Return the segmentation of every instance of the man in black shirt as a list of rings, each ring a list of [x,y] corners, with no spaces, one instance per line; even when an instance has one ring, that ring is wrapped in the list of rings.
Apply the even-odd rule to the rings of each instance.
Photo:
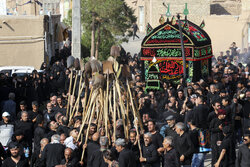
[[[162,147],[163,138],[160,134],[160,133],[156,131],[155,126],[155,122],[151,120],[149,121],[148,122],[148,130],[152,135],[151,140],[152,138],[152,144],[154,144],[156,148],[159,153],[163,151],[163,145]]]
[[[119,167],[134,167],[136,166],[135,157],[134,153],[130,150],[126,148],[125,147],[126,144],[124,139],[123,139],[120,138],[115,141],[115,147],[117,151],[118,153],[119,151],[119,156],[118,160],[119,164]]]
[[[66,167],[77,167],[78,165],[78,160],[77,158],[72,156],[72,152],[73,152],[71,148],[66,148],[64,152],[64,157],[65,157],[61,162],[61,164],[65,166]]]
[[[219,100],[215,100],[214,102],[213,100],[212,106],[214,110],[215,111],[210,112],[208,115],[207,121],[210,126],[211,121],[215,118],[217,117],[218,111],[220,108],[221,110],[221,104]]]
[[[37,101],[33,101],[32,104],[32,111],[29,111],[28,113],[29,117],[29,121],[30,119],[34,124],[36,122],[36,118],[39,113],[38,110],[38,102]]]
[[[50,141],[50,139],[53,135],[57,134],[58,124],[57,122],[53,121],[52,120],[49,124],[49,129],[51,130],[47,133],[47,137]]]
[[[31,147],[32,145],[33,131],[34,133],[33,128],[33,124],[32,122],[28,120],[28,113],[26,111],[22,111],[21,114],[21,120],[18,120],[15,124],[15,131],[17,130],[21,130],[24,134],[25,139],[29,146]]]
[[[192,166],[204,167],[204,162],[206,153],[202,152],[200,152],[199,135],[199,130],[201,130],[194,125],[194,122],[191,118],[189,121],[188,119],[188,124],[190,128],[189,132],[191,140],[194,146],[193,156],[192,161]]]
[[[235,143],[232,136],[231,129],[229,126],[225,126],[224,128],[223,126],[223,135],[225,136],[221,144],[220,148],[221,152],[219,158],[215,164],[214,163],[214,167],[235,167],[235,161],[236,157],[235,148]]]
[[[89,140],[87,144],[86,150],[87,154],[87,162],[89,162],[94,152],[100,149],[99,140],[99,133],[94,133],[92,136],[92,140]]]
[[[51,143],[46,145],[42,153],[41,161],[45,161],[46,167],[54,167],[55,165],[59,165],[64,157],[64,151],[65,147],[61,144],[60,143],[60,136],[56,134],[51,137]]]
[[[140,155],[139,147],[138,145],[139,139],[139,135],[138,137],[135,129],[131,129],[129,134],[129,138],[128,147],[132,152],[133,150],[134,155],[135,154],[137,167],[140,167],[141,165],[139,161]]]
[[[238,155],[236,161],[236,167],[249,167],[250,165],[250,150],[249,152],[250,148],[250,133],[249,131],[246,135],[245,133],[243,140],[244,140],[244,144],[239,147]]]
[[[149,133],[144,134],[144,144],[142,148],[142,157],[140,157],[140,162],[141,162],[143,167],[160,167],[160,163],[156,147],[152,143],[152,134],[148,132]]]
[[[176,140],[177,140],[176,143],[177,143],[176,146],[177,151],[180,156],[180,161],[182,166],[188,167],[191,166],[192,159],[194,147],[189,134],[188,132],[185,132],[185,127],[184,123],[180,122],[175,125],[176,134],[177,133],[179,135]]]
[[[163,146],[165,150],[164,153],[164,167],[180,167],[180,161],[179,156],[177,152],[173,147],[173,137],[169,136],[165,137],[165,138],[163,142]]]
[[[205,101],[203,96],[198,96],[198,98],[196,100],[196,107],[194,107],[193,111],[193,115],[195,123],[195,125],[199,128],[204,129],[208,129],[209,125],[207,122],[207,118],[209,113],[209,109],[205,104],[204,105]]]
[[[36,117],[37,127],[34,132],[34,151],[35,151],[39,150],[40,146],[40,143],[41,139],[45,137],[46,136],[45,129],[43,126],[44,122],[44,117],[43,119],[42,115],[39,115]]]
[[[100,136],[100,142],[99,140],[100,148],[96,150],[95,150],[91,156],[89,161],[87,163],[87,167],[108,167],[108,165],[109,164],[105,163],[103,156],[103,152],[107,150],[108,146],[108,138],[106,136],[102,136],[101,138]]]
[[[27,159],[24,159],[24,158],[20,156],[19,151],[19,147],[18,143],[14,142],[12,142],[9,144],[10,154],[11,152],[11,157],[8,157],[4,162],[2,166],[3,167],[28,167],[29,165]]]

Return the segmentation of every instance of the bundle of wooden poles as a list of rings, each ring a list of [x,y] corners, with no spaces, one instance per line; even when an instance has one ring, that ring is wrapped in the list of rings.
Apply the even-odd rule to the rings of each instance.
[[[85,88],[85,96],[82,108],[82,123],[79,134],[77,140],[85,144],[88,142],[89,135],[90,124],[94,122],[97,126],[97,130],[101,128],[105,130],[105,136],[107,136],[109,140],[109,145],[111,142],[116,140],[116,122],[118,119],[122,119],[124,130],[124,135],[127,140],[129,137],[129,130],[134,126],[136,130],[137,134],[139,134],[139,130],[143,130],[141,118],[138,109],[136,98],[128,80],[126,80],[126,83],[122,83],[119,79],[119,69],[117,73],[109,74],[105,74],[106,81],[106,85],[103,89],[102,87],[95,88],[91,87],[89,95],[88,92],[87,84],[84,83],[81,71],[76,71],[75,79],[73,79],[73,72],[71,72],[70,77],[69,94],[68,99],[67,110],[67,114],[70,123],[73,118],[79,112],[79,105],[81,101],[81,94]],[[85,139],[83,142],[83,135],[81,135],[84,128],[88,127],[85,135]],[[74,105],[73,106],[72,97],[76,97]],[[136,143],[138,143],[139,149],[141,155],[140,141]],[[81,160],[83,159],[85,150],[84,148],[83,151]],[[133,115],[133,119],[130,118],[132,117],[128,115]],[[77,89],[77,82],[79,86]]]

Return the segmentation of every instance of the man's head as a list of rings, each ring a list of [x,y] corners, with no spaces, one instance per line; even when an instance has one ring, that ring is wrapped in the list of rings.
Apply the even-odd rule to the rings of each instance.
[[[28,112],[26,111],[22,111],[21,114],[21,120],[25,122],[29,121],[28,120]]]
[[[173,96],[171,96],[170,99],[169,99],[172,104],[175,104],[176,102],[176,98]]]
[[[67,117],[65,116],[62,117],[62,123],[61,121],[62,125],[67,126],[69,122]]]
[[[22,141],[24,137],[24,134],[22,130],[16,130],[14,134],[16,140],[18,141]]]
[[[72,149],[70,148],[66,148],[64,152],[64,154],[66,162],[67,162],[71,159],[72,155]]]
[[[8,123],[10,119],[10,114],[8,112],[4,112],[2,115],[2,118],[5,123]]]
[[[97,129],[97,128],[96,124],[92,123],[91,122],[89,130],[89,134],[92,135],[95,133],[96,133]]]
[[[243,139],[244,144],[248,145],[249,147],[250,143],[250,132],[246,133],[245,132]]]
[[[250,90],[249,88],[246,92],[246,100],[250,101]]]
[[[11,157],[16,158],[19,156],[19,152],[20,148],[19,144],[16,142],[12,142],[9,144],[9,148],[11,155]]]
[[[144,136],[144,140],[145,146],[151,145],[150,144],[152,141],[152,135],[149,131],[148,133],[145,133]]]
[[[33,101],[32,104],[32,110],[35,112],[39,111],[38,110],[38,102],[37,101]]]
[[[180,122],[178,122],[175,126],[175,130],[178,135],[182,135],[183,134],[185,130],[185,126],[184,123]]]
[[[126,143],[125,144],[125,139],[119,138],[115,141],[115,147],[117,151],[117,152],[121,152],[125,147]]]
[[[57,96],[57,101],[58,105],[62,105],[62,97],[60,95],[58,98]]]
[[[240,89],[244,88],[245,86],[243,81],[238,81],[237,87]]]
[[[64,142],[67,137],[65,133],[62,133],[60,136],[60,143],[63,144],[64,144]]]
[[[99,143],[102,148],[107,148],[109,140],[108,139],[106,136],[101,136],[100,139]]]
[[[199,95],[196,100],[196,105],[203,104],[204,104],[205,101],[203,96]]]
[[[175,117],[172,115],[171,115],[167,117],[166,120],[169,127],[172,128],[175,126]]]
[[[51,138],[51,142],[54,143],[60,143],[60,135],[56,134],[54,134]]]
[[[79,133],[76,129],[72,129],[70,132],[70,136],[71,136],[75,139],[77,139]]]
[[[154,132],[155,130],[155,122],[153,120],[149,120],[148,123],[148,131],[150,132]]]
[[[27,107],[26,102],[25,101],[21,101],[20,104],[20,110],[22,111],[26,111]]]
[[[55,119],[59,124],[59,117],[62,116],[63,118],[63,115],[59,112],[58,111],[55,115]]]
[[[131,143],[135,143],[136,141],[136,131],[134,130],[130,130],[129,137],[129,139]]]
[[[197,97],[197,95],[196,94],[192,94],[190,98],[191,102],[194,104],[195,104]]]
[[[15,100],[15,93],[11,93],[13,92],[9,93],[9,96],[8,96],[10,100]]]
[[[50,112],[52,109],[52,103],[48,102],[50,103],[47,103],[47,110]]]
[[[227,95],[227,94],[226,90],[221,90],[219,95],[221,96],[219,97],[226,97]]]
[[[221,103],[218,101],[214,101],[212,104],[212,106],[216,113],[220,108],[221,110]]]
[[[44,139],[41,139],[40,144],[41,148],[44,148],[49,142],[50,141],[46,138],[42,138]]]
[[[55,95],[51,97],[51,103],[52,105],[56,105],[57,101],[57,95],[56,97]]]
[[[226,111],[223,109],[219,109],[217,113],[217,117],[221,120],[225,119],[226,115]]]
[[[223,97],[222,100],[222,105],[224,106],[228,106],[230,102],[230,101],[229,97]]]
[[[163,145],[164,149],[166,149],[173,146],[173,137],[172,136],[168,136],[164,138]]]
[[[181,99],[184,97],[184,93],[182,89],[178,91],[178,98]]]
[[[55,121],[51,121],[49,124],[49,128],[53,131],[56,131],[58,127],[58,125]]]
[[[99,133],[97,132],[92,135],[92,140],[96,142],[99,140]]]
[[[39,125],[37,126],[43,127],[44,123],[44,119],[42,115],[38,115],[36,118],[36,123]]]
[[[210,92],[213,93],[216,91],[216,87],[213,83],[211,86],[210,84]]]

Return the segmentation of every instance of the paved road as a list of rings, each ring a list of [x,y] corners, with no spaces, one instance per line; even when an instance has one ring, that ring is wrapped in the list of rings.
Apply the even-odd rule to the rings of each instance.
[[[141,43],[143,39],[145,36],[145,34],[143,33],[137,33],[138,37],[139,35],[139,40],[136,36],[134,41],[132,36],[131,38],[130,36],[128,43],[122,43],[122,47],[127,51],[125,52],[130,52],[132,56],[133,55],[136,53],[139,53],[141,48]]]

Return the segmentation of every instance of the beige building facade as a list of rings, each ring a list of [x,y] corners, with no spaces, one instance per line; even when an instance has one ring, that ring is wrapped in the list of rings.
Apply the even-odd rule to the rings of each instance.
[[[16,66],[14,65],[23,66],[33,66],[36,68],[40,68],[41,62],[45,61],[44,60],[44,17],[42,16],[0,16],[0,23],[2,27],[0,30],[0,66]]]
[[[140,31],[145,33],[146,27],[148,23],[154,28],[158,26],[161,15],[166,19],[167,8],[163,6],[163,3],[170,4],[170,11],[172,16],[177,14],[177,13],[183,13],[186,3],[188,4],[188,11],[189,9],[188,19],[198,25],[200,25],[203,19],[205,22],[205,29],[210,36],[212,42],[213,52],[216,57],[220,51],[225,51],[229,49],[230,44],[234,41],[241,50],[250,46],[250,0],[126,0],[126,3],[135,10],[135,14],[137,17],[137,23]],[[183,14],[182,14],[182,18],[184,18]]]
[[[206,25],[204,29],[208,32],[212,41],[213,50],[214,56],[218,56],[222,50],[223,51],[225,55],[226,50],[229,50],[229,48],[232,43],[232,42],[236,42],[236,44],[240,49],[241,54],[245,48],[249,48],[250,46],[250,0],[240,0],[242,1],[237,3],[241,3],[241,7],[239,12],[237,13],[229,15],[211,15],[204,18]]]
[[[57,36],[57,28],[60,21],[60,15],[53,15],[50,17],[41,15],[39,16],[5,16],[1,15],[0,18],[0,66],[33,66],[37,69],[39,69],[42,62],[46,61],[48,63],[51,57],[55,56],[55,52],[57,39],[55,39]]]
[[[164,2],[167,6],[169,3],[170,7],[170,11],[172,16],[175,15],[176,17],[177,13],[183,13],[183,11],[185,7],[185,3],[187,3],[189,12],[188,19],[193,22],[197,24],[201,23],[203,18],[206,16],[210,15],[210,0],[126,0],[126,3],[135,10],[135,15],[137,18],[137,23],[139,28],[141,32],[145,32],[146,28],[146,26],[148,23],[153,27],[155,27],[159,25],[159,20],[162,14],[166,20],[166,15],[167,9],[163,4]],[[183,14],[181,18],[184,18]]]

